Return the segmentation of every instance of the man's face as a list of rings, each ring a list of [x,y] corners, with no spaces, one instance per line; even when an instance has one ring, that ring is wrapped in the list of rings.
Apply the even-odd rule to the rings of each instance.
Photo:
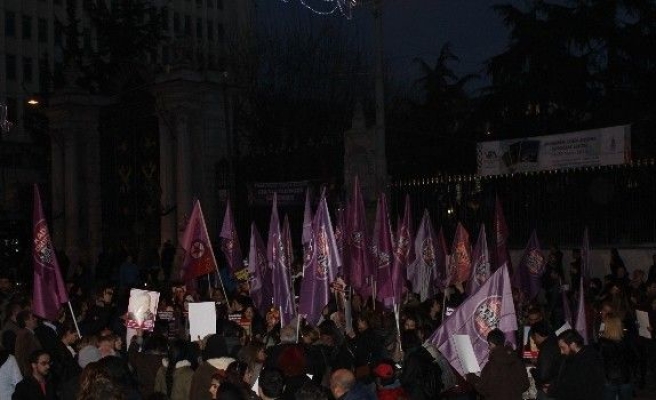
[[[567,345],[563,340],[559,340],[558,343],[559,348],[562,355],[566,357],[570,356],[574,354],[574,352],[571,347],[572,346]]]
[[[102,299],[103,303],[107,304],[111,304],[112,302],[114,293],[113,289],[109,288],[107,288],[103,291],[103,295]]]
[[[49,373],[51,360],[49,354],[44,354],[38,357],[37,362],[32,364],[33,371],[35,375],[44,377],[48,375]]]
[[[538,322],[542,321],[542,315],[539,313],[531,313],[529,314],[528,314],[527,318],[529,325],[532,325]]]
[[[36,317],[32,314],[31,313],[25,322],[26,329],[27,328],[33,330],[37,327],[38,323],[38,321]]]
[[[416,328],[416,321],[412,319],[406,319],[404,323],[404,329],[407,330],[415,330]]]
[[[9,279],[7,278],[0,278],[0,291],[8,291],[10,288],[11,290],[11,283]]]

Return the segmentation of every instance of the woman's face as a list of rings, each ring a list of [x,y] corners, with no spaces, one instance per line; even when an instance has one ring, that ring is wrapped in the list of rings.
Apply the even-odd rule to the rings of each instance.
[[[117,350],[117,351],[122,349],[122,345],[123,343],[121,338],[119,337],[117,337],[114,342],[114,349]]]
[[[245,319],[252,320],[254,316],[254,311],[252,307],[248,307],[243,311],[243,315]]]
[[[217,394],[220,383],[218,380],[214,379],[212,379],[211,382],[209,389],[210,394],[212,399],[217,399]]]
[[[361,319],[358,319],[357,322],[357,327],[358,331],[362,332],[366,330],[368,327],[368,326],[367,322]]]
[[[266,359],[266,353],[264,347],[257,352],[256,358],[258,362],[263,363]]]

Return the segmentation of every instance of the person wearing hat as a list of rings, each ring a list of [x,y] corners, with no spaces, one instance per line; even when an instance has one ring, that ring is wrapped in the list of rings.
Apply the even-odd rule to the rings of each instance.
[[[382,400],[392,400],[409,399],[409,397],[402,387],[400,382],[396,375],[394,364],[391,360],[381,360],[373,370],[375,378],[377,399]]]

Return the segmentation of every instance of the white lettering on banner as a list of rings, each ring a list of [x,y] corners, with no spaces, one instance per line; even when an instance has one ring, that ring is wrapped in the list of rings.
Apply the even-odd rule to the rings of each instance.
[[[477,155],[478,174],[483,176],[522,172],[539,171],[589,166],[619,165],[630,161],[631,143],[630,125],[575,132],[563,134],[478,143]]]

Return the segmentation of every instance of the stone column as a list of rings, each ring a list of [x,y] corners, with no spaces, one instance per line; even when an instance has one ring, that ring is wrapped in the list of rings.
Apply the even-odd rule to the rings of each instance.
[[[78,169],[77,140],[77,131],[71,130],[65,134],[64,145],[64,185],[65,191],[64,195],[65,203],[65,223],[66,253],[71,261],[71,265],[76,265],[79,260],[79,224],[78,179],[77,173]]]
[[[160,168],[161,208],[160,212],[166,214],[161,217],[160,239],[163,242],[169,239],[175,244],[177,240],[177,223],[176,214],[173,210],[176,204],[176,191],[174,176],[176,159],[174,156],[174,144],[171,130],[174,128],[168,124],[161,116],[159,122],[160,156]]]
[[[176,189],[177,219],[178,227],[184,227],[188,217],[190,216],[192,208],[192,184],[191,167],[190,136],[188,117],[188,112],[180,112],[176,118]]]
[[[51,187],[52,193],[51,204],[52,208],[51,233],[51,238],[56,249],[65,249],[64,206],[64,176],[63,153],[63,145],[61,132],[52,132],[51,139]]]

